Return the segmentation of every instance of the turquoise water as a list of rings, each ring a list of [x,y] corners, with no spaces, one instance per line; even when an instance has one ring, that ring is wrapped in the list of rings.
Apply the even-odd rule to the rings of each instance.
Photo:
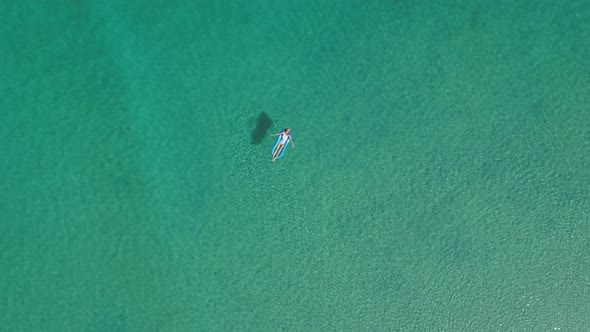
[[[442,3],[377,1],[211,1],[94,1],[59,6],[48,2],[8,1],[1,3],[0,152],[0,330],[7,331],[584,331],[590,324],[590,171],[590,5],[584,1],[487,1]],[[253,144],[252,135],[262,111],[273,121],[266,135],[291,126],[296,146],[275,163],[270,161],[272,137]]]

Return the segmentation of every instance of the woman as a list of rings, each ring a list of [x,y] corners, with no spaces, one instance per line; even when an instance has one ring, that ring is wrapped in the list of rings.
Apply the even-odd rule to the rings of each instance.
[[[270,136],[275,136],[280,135],[279,140],[273,152],[272,161],[274,161],[281,155],[281,151],[284,149],[285,145],[289,143],[290,141],[294,149],[294,144],[292,138],[290,134],[290,128],[286,128],[284,129],[278,133],[273,134]]]

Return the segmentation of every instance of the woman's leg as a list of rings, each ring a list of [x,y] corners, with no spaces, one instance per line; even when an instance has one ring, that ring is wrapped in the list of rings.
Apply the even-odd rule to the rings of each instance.
[[[280,154],[281,151],[284,146],[284,144],[279,144],[277,147],[273,156],[273,160],[275,160]]]

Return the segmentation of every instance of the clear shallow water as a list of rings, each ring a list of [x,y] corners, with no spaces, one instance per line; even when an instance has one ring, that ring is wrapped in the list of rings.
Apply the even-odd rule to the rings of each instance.
[[[155,2],[134,5],[118,2],[64,6],[15,3],[0,5],[5,24],[0,25],[2,61],[0,132],[2,143],[0,206],[0,325],[8,331],[372,330],[582,330],[590,324],[588,253],[589,241],[589,93],[590,7],[585,3],[496,2],[429,4],[279,2],[189,3]],[[291,126],[296,146],[276,163],[269,162],[273,138],[252,145],[250,138],[260,112],[270,115],[273,132]]]

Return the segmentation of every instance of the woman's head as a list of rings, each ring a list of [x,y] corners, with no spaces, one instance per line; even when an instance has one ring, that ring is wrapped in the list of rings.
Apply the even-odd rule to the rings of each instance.
[[[290,131],[290,128],[286,128],[283,130],[287,133],[291,132]]]

